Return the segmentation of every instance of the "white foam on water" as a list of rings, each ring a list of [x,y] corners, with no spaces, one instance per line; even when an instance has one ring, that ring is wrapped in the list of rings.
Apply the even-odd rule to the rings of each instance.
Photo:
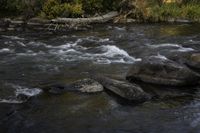
[[[99,42],[97,43],[106,42],[113,42],[108,38],[102,38],[92,37],[88,37],[86,38],[82,38],[78,39],[74,42],[67,43],[63,45],[49,47],[49,49],[48,53],[53,55],[57,57],[61,60],[64,61],[68,61],[89,60],[93,62],[93,63],[102,64],[121,63],[132,63],[136,61],[141,61],[141,59],[137,59],[129,55],[125,50],[121,49],[114,45],[104,45],[100,44],[100,46],[92,47],[84,47],[84,45],[77,45],[85,40],[86,40],[90,42]],[[92,48],[95,51],[99,51],[97,53],[89,52],[87,51],[93,51]]]
[[[120,55],[129,56],[127,52],[123,50],[118,48],[117,46],[111,45],[105,45],[101,46],[101,48],[103,51],[107,51],[104,53],[100,55],[104,55],[108,57],[112,57],[116,55]]]
[[[119,31],[125,31],[126,30],[125,27],[115,27],[113,28]]]
[[[2,48],[1,50],[0,48],[0,53],[12,53],[16,50],[7,48]]]
[[[25,38],[23,38],[16,36],[10,36],[2,35],[2,37],[14,40],[25,40]]]
[[[15,95],[17,96],[21,94],[25,95],[30,97],[38,95],[42,93],[42,90],[38,88],[30,88],[23,86],[13,84],[9,84],[15,89]]]
[[[185,52],[194,51],[194,49],[193,48],[189,48],[181,47],[177,50],[180,52]]]
[[[20,104],[24,102],[24,101],[16,99],[0,99],[0,103],[4,103],[15,104]]]
[[[27,47],[26,46],[23,42],[19,41],[17,41],[17,45],[18,44],[23,47]]]
[[[192,48],[188,48],[184,47],[181,45],[168,43],[164,43],[164,44],[153,45],[145,44],[150,47],[155,48],[169,47],[170,47],[177,49],[172,51],[186,52],[194,51],[194,49]]]
[[[80,51],[74,50],[76,49],[62,50],[54,51],[54,54],[61,54],[61,57],[68,58],[66,57],[74,58],[70,60],[91,60],[95,63],[102,64],[119,63],[132,63],[136,61],[141,61],[141,59],[137,59],[133,57],[129,56],[129,54],[125,51],[113,45],[114,46],[108,45],[102,45],[104,46],[97,47],[100,51],[104,51],[101,53],[96,54],[92,53],[85,53]],[[69,53],[74,54],[76,54],[71,56],[70,56]]]
[[[121,49],[116,46],[112,45],[104,45],[99,47],[104,51],[105,51],[104,53],[100,54],[93,54],[96,56],[102,56],[110,58],[113,58],[119,56],[119,59],[117,60],[113,60],[113,62],[124,63],[126,63],[126,60],[125,62],[124,58],[128,59],[127,64],[128,62],[131,63],[132,63],[136,61],[141,61],[141,59],[137,59],[131,56],[129,56],[129,55],[125,50]]]
[[[42,92],[42,90],[38,88],[31,88],[33,89],[25,88],[20,88],[22,89],[17,89],[16,92],[17,97],[18,95],[23,94],[30,97],[38,95]]]
[[[89,37],[83,38],[82,37],[82,41],[86,40],[86,41],[99,43],[112,42],[114,41],[112,41],[108,38],[100,38],[92,36]]]
[[[36,96],[42,93],[42,90],[38,88],[30,88],[23,86],[21,86],[13,84],[6,84],[9,85],[13,88],[15,89],[15,96],[10,97],[6,99],[0,99],[0,103],[8,103],[19,104],[25,102],[24,100],[18,98],[19,95],[24,95],[28,97],[31,97]]]
[[[50,45],[48,45],[44,43],[40,42],[31,41],[26,44],[26,45],[30,46],[34,46],[37,47],[41,46],[49,48],[53,47]]]
[[[158,53],[156,56],[150,56],[153,57],[158,58],[164,60],[168,60],[168,58],[163,55],[162,55]]]
[[[147,44],[147,46],[155,48],[166,47],[172,47],[179,48],[181,46],[177,44],[165,43],[163,44],[153,45]]]
[[[26,53],[18,53],[15,55],[20,56],[34,56],[43,55],[46,54],[42,51],[36,52],[30,51],[32,50],[27,50]]]
[[[93,63],[98,64],[111,64],[112,62],[108,59],[98,59]]]
[[[5,41],[4,44],[8,45],[14,43],[11,41]]]
[[[78,44],[76,42],[74,43],[68,43],[64,45],[56,46],[53,47],[53,48],[66,49],[73,47],[74,47]]]
[[[187,41],[184,43],[189,43],[187,42],[195,44],[199,44],[200,42],[199,40],[195,40],[191,39]]]
[[[9,53],[13,51],[8,48],[2,48],[1,50],[0,48],[0,53]]]
[[[102,64],[121,63],[125,63],[130,64],[135,62],[136,61],[141,61],[141,59],[137,59],[131,56],[124,50],[114,45],[109,45],[110,43],[108,42],[113,42],[108,38],[100,38],[91,36],[84,38],[80,38],[73,42],[69,42],[64,44],[53,46],[55,45],[49,45],[45,43],[41,42],[30,41],[30,42],[24,44],[23,42],[18,41],[18,44],[24,47],[26,50],[25,52],[17,53],[16,54],[17,56],[21,56],[34,57],[40,56],[40,58],[45,55],[55,56],[57,60],[64,61],[70,61],[68,62],[75,61],[83,61],[88,60],[86,61],[91,61],[94,63]],[[96,45],[90,47],[86,47],[83,45],[87,42],[91,42],[91,41],[98,44],[99,42],[99,45],[94,44]],[[33,49],[33,47],[40,49],[37,47],[42,47],[42,51],[37,51],[36,53]],[[85,40],[87,41],[83,43],[84,44],[80,44]],[[27,47],[25,46],[31,46],[31,48]],[[102,44],[100,43],[105,43],[107,44]],[[43,52],[43,48],[45,48],[44,50]]]

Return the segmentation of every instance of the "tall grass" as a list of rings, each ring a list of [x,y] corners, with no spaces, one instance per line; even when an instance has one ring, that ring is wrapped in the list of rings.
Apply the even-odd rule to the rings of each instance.
[[[168,4],[164,4],[160,6],[156,5],[157,6],[152,6],[149,8],[150,10],[148,15],[146,19],[148,19],[154,21],[165,21],[171,19],[186,19],[196,21],[200,21],[200,4],[196,3],[197,4],[193,3],[189,2],[191,3],[184,4],[182,5],[174,3]]]
[[[8,14],[15,16],[19,15],[24,16],[28,18],[40,15],[39,16],[51,19],[51,18],[62,17],[81,17],[94,15],[97,13],[103,13],[114,10],[118,10],[121,14],[123,18],[129,17],[145,21],[166,21],[170,19],[187,19],[200,22],[200,0],[182,0],[182,2],[172,3],[163,3],[162,0],[0,0],[0,16]]]

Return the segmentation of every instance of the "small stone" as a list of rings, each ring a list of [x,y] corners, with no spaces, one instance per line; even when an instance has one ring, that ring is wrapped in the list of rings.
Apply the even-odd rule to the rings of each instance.
[[[92,79],[86,78],[88,79],[84,79],[76,81],[72,83],[66,84],[57,84],[46,87],[44,88],[49,88],[49,92],[55,94],[61,94],[68,91],[82,92],[85,93],[93,93],[102,92],[103,90],[103,86],[99,83],[96,81]]]
[[[82,79],[84,80],[80,80],[76,82],[73,84],[77,90],[79,90],[81,92],[92,93],[99,92],[103,91],[103,86],[96,81],[92,79]]]

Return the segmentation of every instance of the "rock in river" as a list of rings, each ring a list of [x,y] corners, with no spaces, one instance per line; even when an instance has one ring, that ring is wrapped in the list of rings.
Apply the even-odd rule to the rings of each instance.
[[[190,68],[195,70],[200,73],[200,53],[195,53],[191,54],[191,55],[187,60],[186,62],[187,66],[191,67]]]
[[[148,83],[164,85],[171,86],[178,86],[193,85],[197,84],[200,79],[200,76],[196,73],[190,70],[190,69],[183,65],[177,63],[166,58],[159,58],[155,56],[151,56],[149,57],[144,59],[140,62],[135,62],[130,70],[127,75],[126,78],[130,81],[138,80],[141,81]]]
[[[104,86],[104,88],[108,90],[125,99],[132,101],[139,102],[143,102],[149,99],[150,99],[149,95],[143,91],[141,87],[138,85],[130,83],[123,79],[117,80],[119,79],[114,79],[103,76],[99,76],[99,75],[95,77],[94,76],[95,80],[96,80]]]
[[[57,84],[46,87],[44,88],[48,88],[50,93],[58,94],[68,91],[75,91],[87,93],[92,93],[99,92],[103,91],[103,86],[96,81],[92,79],[88,79],[88,78],[86,79],[79,80],[77,81],[72,83],[66,84]]]

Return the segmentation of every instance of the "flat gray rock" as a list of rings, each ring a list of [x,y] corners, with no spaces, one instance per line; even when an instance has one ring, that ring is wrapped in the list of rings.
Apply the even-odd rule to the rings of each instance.
[[[149,95],[143,91],[141,87],[139,85],[130,83],[127,81],[123,79],[114,79],[107,77],[103,76],[99,76],[99,75],[94,77],[95,79],[96,80],[104,86],[104,88],[110,91],[123,98],[131,101],[142,102],[146,101],[146,100],[150,99]]]
[[[166,58],[160,58],[153,56],[146,58],[139,62],[135,62],[132,66],[132,67],[127,74],[126,79],[133,82],[136,80],[142,81],[148,83],[163,85],[172,86],[181,86],[192,85],[196,85],[200,79],[200,76],[196,73],[191,70],[185,66],[177,63]]]

